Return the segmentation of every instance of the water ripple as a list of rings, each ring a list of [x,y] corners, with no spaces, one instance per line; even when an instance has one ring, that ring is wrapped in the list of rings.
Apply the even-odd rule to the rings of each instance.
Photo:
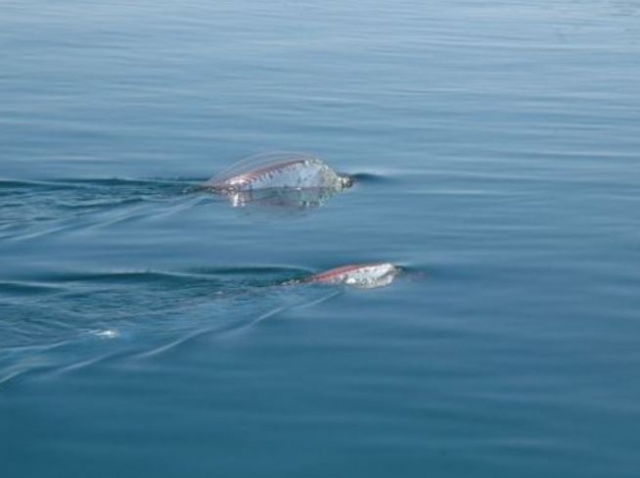
[[[6,383],[36,371],[68,371],[87,366],[115,357],[132,356],[147,358],[170,351],[198,336],[212,334],[222,337],[250,329],[260,322],[289,308],[315,303],[335,295],[337,291],[319,287],[301,287],[279,286],[288,280],[309,273],[303,269],[268,267],[204,268],[174,272],[157,270],[127,270],[84,272],[61,272],[41,274],[29,281],[3,281],[0,285],[0,308],[3,312],[2,333],[0,340],[0,383]]]

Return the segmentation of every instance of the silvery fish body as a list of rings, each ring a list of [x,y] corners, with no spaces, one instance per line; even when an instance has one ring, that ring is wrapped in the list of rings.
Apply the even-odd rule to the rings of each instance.
[[[381,287],[388,285],[393,281],[400,271],[398,267],[390,263],[370,263],[366,264],[356,264],[344,266],[329,270],[312,276],[304,280],[304,283],[344,284],[359,288],[366,289]]]
[[[312,155],[303,153],[281,152],[252,156],[221,172],[202,185],[204,187],[223,194],[228,194],[258,190],[285,188],[297,190],[306,189],[324,189],[338,191],[351,185],[351,178],[339,174],[318,158]]]

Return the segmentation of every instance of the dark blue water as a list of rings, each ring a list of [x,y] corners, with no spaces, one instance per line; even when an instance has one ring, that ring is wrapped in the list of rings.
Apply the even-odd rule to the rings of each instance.
[[[272,2],[50,2],[26,0],[0,3],[0,460],[3,477],[275,476],[636,477],[640,471],[640,232],[640,2],[615,0],[483,2],[450,1]],[[240,208],[191,187],[249,154],[278,149],[313,151],[337,169],[361,178],[354,187],[311,209]],[[386,288],[365,291],[328,287],[286,287],[281,283],[338,265],[386,260],[425,274],[401,278]]]

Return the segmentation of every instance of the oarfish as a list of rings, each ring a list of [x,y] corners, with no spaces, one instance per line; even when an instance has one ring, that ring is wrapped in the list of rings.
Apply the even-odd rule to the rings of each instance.
[[[358,288],[366,289],[382,287],[390,284],[400,272],[400,268],[392,263],[366,263],[364,264],[354,264],[331,269],[321,273],[315,274],[300,281],[300,283],[344,284]]]
[[[339,191],[352,185],[352,179],[348,176],[339,174],[320,159],[310,154],[290,152],[277,152],[252,156],[219,173],[200,186],[214,192],[227,195],[258,190],[284,188],[296,190],[311,189],[321,189]]]

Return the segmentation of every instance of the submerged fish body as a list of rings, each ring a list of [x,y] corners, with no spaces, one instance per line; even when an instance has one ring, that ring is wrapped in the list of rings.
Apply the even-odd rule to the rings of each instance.
[[[282,152],[283,153],[271,153],[252,156],[240,162],[228,169],[216,175],[201,186],[218,193],[229,195],[267,189],[291,189],[296,190],[313,189],[339,191],[350,186],[353,181],[348,176],[340,175],[320,159],[310,154]]]
[[[343,284],[363,289],[368,289],[382,287],[388,285],[393,281],[400,271],[398,267],[390,263],[369,263],[365,264],[356,264],[339,267],[314,275],[301,282],[306,283],[337,284]]]

